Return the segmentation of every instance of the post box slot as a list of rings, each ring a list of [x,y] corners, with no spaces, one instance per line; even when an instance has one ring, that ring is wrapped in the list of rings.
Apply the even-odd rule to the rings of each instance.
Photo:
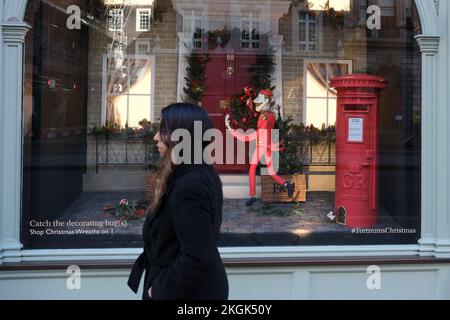
[[[347,112],[367,112],[368,110],[368,105],[361,105],[355,104],[351,104],[349,105],[344,105],[344,111]]]

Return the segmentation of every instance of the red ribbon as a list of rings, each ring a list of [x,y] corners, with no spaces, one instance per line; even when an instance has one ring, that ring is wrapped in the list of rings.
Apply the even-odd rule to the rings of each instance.
[[[241,96],[241,101],[247,100],[246,103],[249,108],[250,108],[251,112],[255,111],[254,110],[253,101],[252,92],[252,88],[246,86],[245,88],[244,86],[244,94],[245,94],[242,98]]]

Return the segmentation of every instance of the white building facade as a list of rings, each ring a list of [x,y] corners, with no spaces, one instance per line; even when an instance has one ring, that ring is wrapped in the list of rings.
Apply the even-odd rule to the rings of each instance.
[[[420,205],[420,238],[414,243],[385,243],[336,245],[329,241],[314,245],[274,245],[269,242],[259,246],[242,244],[221,246],[220,251],[226,266],[230,285],[230,299],[450,299],[450,167],[449,93],[450,81],[450,2],[435,0],[415,0],[414,4],[420,20],[420,33],[414,36],[420,51],[421,62],[420,91],[421,118]],[[117,245],[100,247],[90,246],[33,246],[32,240],[23,245],[23,225],[27,218],[23,216],[24,160],[24,106],[30,96],[24,95],[26,76],[26,51],[25,44],[27,33],[35,27],[25,21],[28,0],[0,0],[0,62],[0,208],[0,299],[140,299],[129,290],[126,283],[132,263],[142,250],[138,247]],[[160,107],[170,102],[165,100],[164,84],[177,100],[182,99],[184,71],[189,63],[182,58],[189,53],[189,48],[181,45],[170,46],[171,38],[160,33],[139,38],[134,47],[138,48],[140,53],[133,53],[135,58],[148,51],[150,91],[126,94],[128,101],[138,97],[153,107],[147,118],[155,122]],[[261,24],[261,34],[271,31],[269,39],[274,48],[279,48],[274,57],[276,64],[273,83],[281,90],[275,95],[278,102],[283,105],[282,113],[290,113],[299,119],[306,119],[304,106],[300,115],[289,104],[289,76],[284,68],[288,68],[290,56],[286,52],[285,43],[291,43],[277,21],[296,6],[288,1],[267,1],[268,6],[258,11],[264,16],[266,8],[273,20]],[[222,30],[224,18],[219,12],[219,7],[208,9],[208,1],[173,1],[172,7],[181,17],[174,18],[173,43],[190,41],[196,30],[192,25],[196,24],[205,30]],[[96,70],[90,63],[99,56],[91,49],[88,73],[87,114],[88,122],[107,118],[106,107],[96,116],[92,106],[108,105],[107,94],[94,95],[95,82],[90,74]],[[247,176],[221,173],[223,180],[231,198],[246,191]],[[152,32],[153,26],[146,20],[155,7],[144,7],[140,9],[139,21],[131,23],[141,32]],[[81,289],[67,289],[68,266],[78,266],[81,271]],[[85,190],[98,191],[95,179],[87,172],[83,182]],[[221,1],[234,18],[241,2]],[[245,36],[243,42],[250,46],[259,41],[259,37]],[[370,278],[380,274],[380,287],[370,287]],[[255,24],[252,14],[235,23]],[[87,142],[88,165],[95,146]],[[106,68],[108,56],[102,56],[98,64],[100,68]],[[157,72],[167,72],[173,68],[173,78],[165,78]],[[199,14],[200,19],[195,19],[196,10],[210,10],[210,15]],[[344,55],[338,60],[345,64],[352,60]],[[92,32],[89,40],[95,43],[96,35]],[[169,15],[166,10],[162,15],[170,22]],[[310,37],[299,44],[311,43]],[[357,66],[362,63],[354,60],[352,65]],[[128,120],[132,121],[128,110]],[[300,101],[306,101],[306,95]]]

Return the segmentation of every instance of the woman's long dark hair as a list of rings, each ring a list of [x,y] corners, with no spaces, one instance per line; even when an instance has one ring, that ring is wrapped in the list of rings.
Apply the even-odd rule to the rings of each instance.
[[[156,175],[156,186],[153,200],[146,213],[155,213],[161,204],[162,198],[166,190],[169,181],[175,168],[175,165],[172,160],[172,151],[174,147],[180,141],[172,141],[171,137],[173,132],[177,129],[185,129],[190,132],[191,140],[191,163],[194,163],[194,123],[198,120],[202,125],[202,137],[195,137],[195,139],[201,139],[202,152],[201,159],[203,163],[203,150],[211,142],[203,142],[203,135],[205,131],[212,128],[212,124],[208,114],[203,108],[192,104],[184,103],[175,103],[163,108],[161,112],[161,118],[159,131],[161,139],[167,147],[167,151],[162,160]]]

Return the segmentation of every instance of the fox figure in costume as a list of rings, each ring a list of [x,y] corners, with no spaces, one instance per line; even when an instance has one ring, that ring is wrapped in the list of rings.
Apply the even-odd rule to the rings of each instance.
[[[256,111],[260,114],[258,119],[256,131],[251,134],[244,134],[231,128],[230,121],[230,116],[226,115],[225,120],[225,124],[231,135],[240,141],[247,142],[256,140],[256,146],[249,169],[250,198],[245,205],[250,206],[256,201],[256,170],[261,158],[265,156],[268,172],[272,179],[278,184],[286,188],[289,197],[292,197],[294,191],[293,189],[293,185],[277,175],[273,167],[272,160],[272,151],[279,151],[280,147],[279,143],[272,143],[272,130],[275,126],[276,120],[275,114],[271,111],[273,95],[271,90],[265,89],[260,91],[258,95],[253,102],[256,107]]]

